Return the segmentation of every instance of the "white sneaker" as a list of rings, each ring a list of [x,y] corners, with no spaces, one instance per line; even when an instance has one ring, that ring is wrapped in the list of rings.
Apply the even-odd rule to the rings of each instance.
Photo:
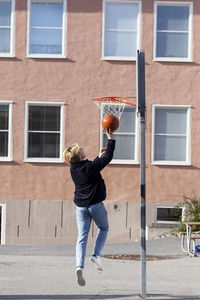
[[[86,283],[84,278],[83,277],[83,269],[81,267],[77,267],[76,270],[77,281],[80,286],[85,286]]]
[[[98,270],[103,271],[102,265],[101,264],[100,257],[98,256],[93,255],[91,258],[91,260],[95,265]]]

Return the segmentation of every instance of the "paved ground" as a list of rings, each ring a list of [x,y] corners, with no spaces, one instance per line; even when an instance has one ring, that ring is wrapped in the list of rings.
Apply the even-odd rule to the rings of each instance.
[[[102,258],[104,268],[104,272],[98,272],[89,261],[89,257],[92,253],[92,248],[90,245],[88,248],[84,272],[86,281],[86,287],[79,287],[76,282],[74,273],[75,253],[75,246],[36,246],[32,247],[18,246],[0,246],[0,299],[42,300],[87,299],[103,299],[107,300],[112,299],[141,299],[139,296],[141,289],[141,262],[132,260],[122,260]],[[195,300],[200,299],[200,286],[199,282],[200,268],[200,257],[189,257],[180,250],[180,239],[173,237],[147,241],[147,255],[162,256],[166,258],[161,260],[147,261],[147,295],[146,299],[157,300],[186,300],[191,299]],[[126,254],[140,254],[140,243],[136,243],[107,245],[104,252],[105,255]]]

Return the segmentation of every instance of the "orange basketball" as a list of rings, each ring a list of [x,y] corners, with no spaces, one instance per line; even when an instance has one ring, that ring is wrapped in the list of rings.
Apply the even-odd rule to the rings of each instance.
[[[113,131],[117,130],[117,129],[119,126],[119,120],[115,115],[111,114],[108,114],[104,116],[102,120],[102,126],[104,130],[108,129],[112,129],[110,130]]]

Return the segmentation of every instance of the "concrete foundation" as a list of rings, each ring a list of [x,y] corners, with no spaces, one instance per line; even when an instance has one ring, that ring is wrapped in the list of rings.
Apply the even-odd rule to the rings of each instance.
[[[35,200],[10,200],[5,202],[6,208],[6,216],[1,216],[6,219],[5,233],[2,229],[2,232],[5,236],[5,244],[12,245],[70,245],[75,244],[77,237],[77,229],[75,211],[75,206],[73,201]],[[107,243],[122,243],[136,240],[140,238],[140,204],[137,202],[124,202],[104,201],[105,205],[108,211],[110,228]],[[169,228],[159,228],[159,231],[151,228],[154,221],[154,203],[147,203],[147,239],[153,238],[157,235],[170,230]],[[96,226],[92,223],[89,238],[89,243],[94,242],[97,232]]]

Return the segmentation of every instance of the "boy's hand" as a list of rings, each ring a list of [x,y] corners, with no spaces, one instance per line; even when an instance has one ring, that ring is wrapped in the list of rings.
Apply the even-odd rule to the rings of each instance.
[[[105,154],[106,148],[101,148],[99,154],[99,158],[100,158]]]
[[[108,138],[108,139],[112,139],[112,135],[113,131],[112,133],[111,129],[106,129],[105,132]]]

